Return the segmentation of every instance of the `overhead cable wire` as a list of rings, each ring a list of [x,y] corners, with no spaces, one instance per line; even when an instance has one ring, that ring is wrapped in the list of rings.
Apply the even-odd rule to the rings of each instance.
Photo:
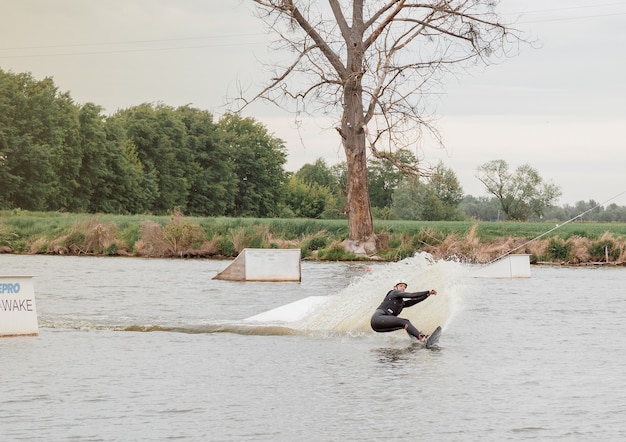
[[[79,47],[129,45],[138,44],[165,43],[172,43],[178,41],[200,40],[207,39],[231,39],[245,37],[257,37],[267,34],[261,33],[246,33],[242,34],[228,34],[193,37],[184,37],[160,39],[135,40],[112,42],[78,43],[49,45],[6,47],[0,47],[0,51],[20,51],[36,49],[75,48]],[[229,42],[201,45],[154,48],[120,49],[115,49],[103,51],[71,52],[52,54],[40,54],[0,55],[0,58],[24,58],[58,56],[107,54],[137,52],[169,51],[176,50],[196,49],[254,45],[266,44],[262,40],[258,39],[252,42],[245,42],[233,43]],[[599,8],[615,6],[626,6],[626,2],[613,2],[608,3],[536,10],[511,13],[505,14],[521,17],[528,14],[540,14],[593,8],[595,11]],[[626,11],[603,14],[585,15],[570,17],[564,17],[526,20],[520,19],[520,23],[528,24],[546,22],[553,22],[602,18],[626,15]]]

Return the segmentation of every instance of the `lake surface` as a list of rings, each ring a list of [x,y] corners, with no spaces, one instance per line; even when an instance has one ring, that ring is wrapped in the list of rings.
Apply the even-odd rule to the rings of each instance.
[[[260,283],[211,280],[229,261],[0,255],[0,275],[34,275],[40,334],[36,337],[0,338],[0,441],[29,441],[380,441],[626,440],[626,268],[532,268],[531,279],[484,279],[472,277],[471,269],[454,262],[431,263],[424,255],[392,264],[302,263],[302,283]],[[368,328],[369,317],[388,289],[401,279],[414,291],[436,288],[440,294],[402,312],[427,333],[440,323],[444,326],[439,349],[426,350],[403,331],[376,335]],[[247,318],[307,297],[333,295],[321,306],[293,324],[251,323]]]

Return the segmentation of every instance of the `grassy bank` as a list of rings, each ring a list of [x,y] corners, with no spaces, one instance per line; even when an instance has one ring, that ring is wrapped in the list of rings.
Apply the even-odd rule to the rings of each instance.
[[[548,262],[572,264],[607,262],[623,265],[626,260],[626,224],[572,223],[557,227],[549,223],[470,222],[375,221],[375,229],[379,240],[377,256],[366,258],[345,253],[340,244],[348,235],[347,220],[271,219],[237,218],[206,218],[186,217],[179,214],[164,216],[46,213],[18,211],[0,211],[0,253],[96,255],[119,256],[205,258],[233,258],[245,247],[278,248],[300,248],[304,259],[336,260],[377,259],[387,261],[399,260],[420,251],[429,252],[437,258],[454,259],[475,263],[485,263],[510,252],[531,254],[531,262]]]

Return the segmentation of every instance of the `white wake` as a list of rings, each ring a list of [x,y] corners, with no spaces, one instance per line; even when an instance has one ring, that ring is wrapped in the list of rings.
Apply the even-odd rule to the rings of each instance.
[[[464,290],[462,281],[469,271],[460,263],[449,261],[434,261],[431,256],[425,253],[421,253],[416,256],[383,266],[376,266],[375,270],[356,280],[336,295],[328,296],[327,300],[310,309],[302,319],[291,325],[294,328],[307,331],[330,331],[360,334],[372,332],[369,324],[371,316],[386,294],[399,281],[408,283],[407,292],[413,292],[434,289],[438,290],[438,295],[430,297],[417,305],[404,309],[400,316],[409,319],[420,330],[429,334],[440,324],[444,329],[461,309]]]

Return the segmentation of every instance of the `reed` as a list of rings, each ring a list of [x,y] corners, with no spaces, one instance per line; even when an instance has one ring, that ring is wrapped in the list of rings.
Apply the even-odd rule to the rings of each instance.
[[[351,260],[360,258],[343,252],[340,243],[348,237],[347,220],[280,219],[187,217],[176,211],[169,216],[49,213],[18,211],[0,211],[0,253],[27,253],[121,255],[156,257],[178,257],[233,258],[245,247],[274,248],[301,248],[304,259]],[[427,251],[437,258],[459,260],[478,263],[488,262],[511,251],[530,254],[533,262],[543,261],[576,264],[608,261],[622,264],[626,257],[626,223],[570,223],[558,227],[550,223],[481,222],[463,221],[450,222],[394,221],[377,220],[374,225],[378,238],[378,260],[396,261],[420,251]]]

